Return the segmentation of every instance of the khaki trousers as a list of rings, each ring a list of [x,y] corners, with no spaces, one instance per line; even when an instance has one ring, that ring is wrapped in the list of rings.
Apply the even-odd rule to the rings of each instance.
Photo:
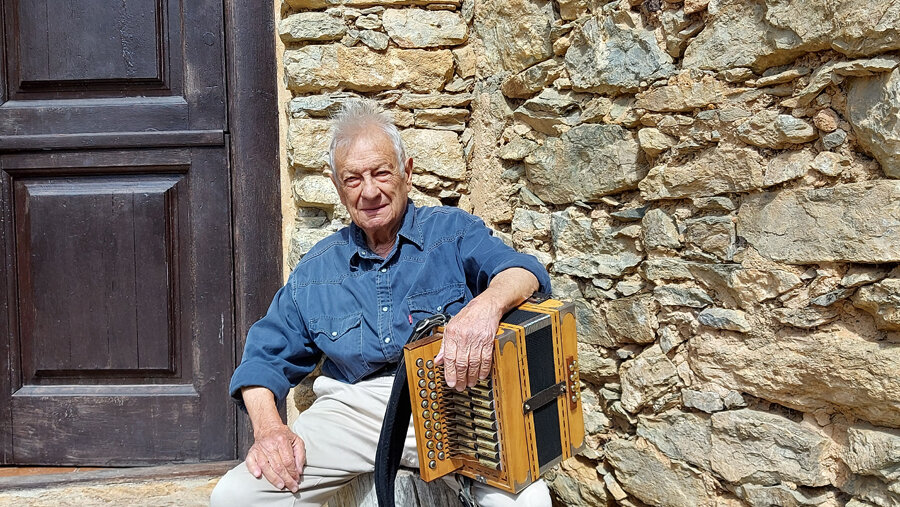
[[[300,489],[295,495],[287,490],[278,490],[263,477],[257,479],[251,475],[243,462],[225,474],[215,488],[211,497],[211,507],[264,505],[271,506],[319,506],[325,503],[333,494],[359,474],[373,472],[375,453],[386,406],[392,388],[393,376],[377,377],[354,384],[346,384],[321,375],[315,381],[313,388],[317,398],[311,407],[299,415],[291,429],[305,441],[307,462],[300,482]],[[477,483],[473,484],[473,494],[480,507],[511,506],[546,507],[551,505],[549,490],[543,480],[538,480],[516,496],[492,487]],[[401,464],[410,467],[418,467],[414,433],[411,425],[407,436]]]

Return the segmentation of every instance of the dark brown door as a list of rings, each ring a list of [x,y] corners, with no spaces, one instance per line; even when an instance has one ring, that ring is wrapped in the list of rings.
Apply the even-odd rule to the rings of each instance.
[[[0,367],[0,464],[141,464],[233,458],[236,443],[234,413],[225,393],[234,355],[234,317],[231,200],[227,126],[223,0],[2,0],[2,78],[0,82]]]

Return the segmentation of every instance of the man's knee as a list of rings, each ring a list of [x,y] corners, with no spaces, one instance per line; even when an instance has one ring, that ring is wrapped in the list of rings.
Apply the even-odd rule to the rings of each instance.
[[[550,507],[552,503],[549,489],[545,481],[539,480],[530,485],[517,495],[510,494],[498,489],[485,486],[473,488],[477,502],[480,507]]]
[[[262,484],[247,471],[246,464],[242,463],[222,476],[211,493],[210,502],[210,507],[230,507],[242,505],[254,505],[260,501],[259,495]]]

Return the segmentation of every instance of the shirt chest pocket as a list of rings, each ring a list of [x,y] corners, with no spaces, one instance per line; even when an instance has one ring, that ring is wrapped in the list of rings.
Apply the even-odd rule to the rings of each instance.
[[[326,346],[330,342],[340,342],[349,344],[349,342],[359,341],[361,334],[361,313],[354,313],[352,314],[338,317],[330,316],[321,316],[311,320],[309,326],[316,342]]]
[[[465,304],[466,293],[464,283],[457,283],[437,288],[420,291],[409,295],[407,298],[410,314],[415,322],[430,315],[438,313],[446,313],[452,316],[459,312]]]

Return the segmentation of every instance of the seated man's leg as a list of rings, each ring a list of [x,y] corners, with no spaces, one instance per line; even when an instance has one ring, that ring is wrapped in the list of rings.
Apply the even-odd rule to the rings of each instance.
[[[300,492],[293,494],[287,490],[277,490],[263,477],[254,479],[243,462],[230,471],[221,479],[212,494],[211,503],[212,507],[243,505],[289,505],[294,506],[321,505],[339,489],[359,474],[373,471],[376,448],[386,403],[391,389],[393,377],[382,377],[360,382],[354,385],[345,384],[326,377],[318,377],[313,387],[317,398],[310,408],[300,414],[292,428],[305,442],[307,463],[300,481]]]
[[[552,502],[549,489],[544,480],[540,479],[520,492],[518,495],[511,494],[496,488],[478,483],[473,483],[472,489],[473,495],[479,507],[550,507]]]

